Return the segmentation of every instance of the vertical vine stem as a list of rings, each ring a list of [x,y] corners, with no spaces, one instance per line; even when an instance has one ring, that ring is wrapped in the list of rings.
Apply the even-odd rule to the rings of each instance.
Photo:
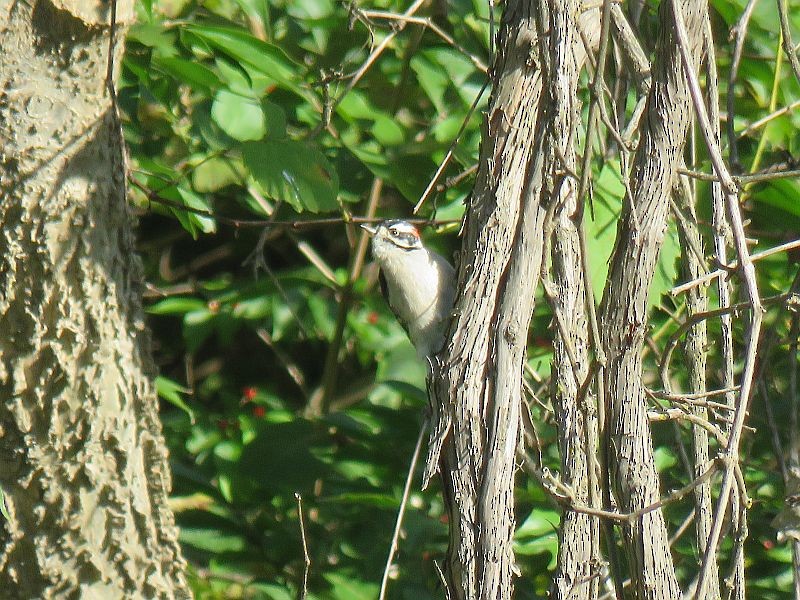
[[[736,406],[727,449],[725,472],[713,521],[696,586],[695,596],[697,600],[704,597],[706,584],[711,570],[711,563],[715,558],[717,544],[719,540],[735,479],[735,465],[738,461],[738,450],[754,376],[758,343],[763,315],[763,311],[756,280],[754,266],[748,249],[743,223],[738,204],[738,190],[724,162],[706,111],[699,82],[693,68],[694,58],[689,49],[688,37],[680,5],[673,1],[672,6],[678,44],[681,53],[684,73],[686,77],[700,128],[705,140],[713,167],[718,178],[725,198],[742,275],[752,310],[752,317],[741,384],[739,401]]]
[[[735,85],[737,82],[739,66],[741,61],[745,39],[750,19],[757,0],[749,0],[742,14],[733,29],[736,33],[736,36],[729,74],[726,100],[727,112],[728,115],[735,115]],[[739,161],[738,157],[737,138],[735,131],[734,118],[727,119],[727,133],[730,158],[734,166],[738,165]]]
[[[715,139],[719,144],[721,139],[719,86],[718,82],[716,50],[714,45],[711,21],[707,14],[704,25],[704,43],[707,55],[707,79],[706,102]],[[724,197],[721,184],[718,180],[711,183],[714,229],[714,247],[720,261],[726,261],[727,236],[718,234],[717,226],[724,224],[727,232],[727,222]],[[734,388],[734,351],[732,325],[732,315],[727,313],[721,316],[721,322],[723,373],[723,388]],[[727,600],[743,600],[745,591],[745,567],[743,553],[736,551],[731,562],[731,582],[733,586]],[[747,509],[742,502],[742,495],[735,489],[731,501],[731,527],[738,532],[737,538],[742,540],[742,544],[737,544],[737,550],[742,548],[746,531]],[[718,281],[719,302],[721,307],[730,305],[730,287],[727,277],[723,276]],[[719,565],[710,566],[711,572],[709,581],[719,589]],[[726,404],[733,409],[736,403],[734,391],[725,394]],[[704,526],[703,536],[706,540],[709,532],[708,519],[698,518],[698,524],[702,521]],[[705,541],[699,542],[699,548],[704,552],[707,548]],[[730,436],[730,425],[725,433]],[[713,597],[718,597],[718,590]],[[728,114],[734,114],[732,109]],[[735,152],[729,148],[729,153]]]

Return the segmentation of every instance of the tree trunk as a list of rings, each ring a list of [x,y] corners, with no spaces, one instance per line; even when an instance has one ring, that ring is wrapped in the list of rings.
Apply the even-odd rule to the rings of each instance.
[[[3,0],[0,10],[0,208],[0,380],[2,441],[0,479],[9,518],[4,524],[0,561],[0,582],[6,598],[189,598],[173,515],[167,507],[170,477],[153,382],[154,371],[140,300],[141,269],[133,254],[132,219],[126,204],[124,155],[120,128],[106,86],[109,39],[108,3],[59,0],[28,2]],[[133,0],[118,0],[118,16],[129,22]]]
[[[534,3],[524,0],[507,4],[500,32],[495,84],[484,132],[480,164],[474,193],[468,207],[459,273],[459,295],[451,338],[432,374],[434,412],[441,411],[432,428],[428,472],[438,465],[438,444],[444,441],[441,468],[444,491],[450,515],[450,542],[446,573],[450,594],[454,599],[511,598],[512,588],[514,513],[513,488],[520,431],[520,394],[523,359],[543,253],[543,231],[546,209],[541,203],[544,139],[536,135],[541,93],[541,77],[536,50]]]
[[[425,480],[438,468],[441,473],[450,522],[450,542],[446,573],[450,596],[455,599],[504,599],[512,597],[514,511],[513,490],[519,444],[522,369],[536,290],[542,270],[546,233],[554,218],[554,209],[576,192],[564,175],[562,160],[575,160],[572,148],[578,104],[561,102],[567,94],[575,97],[579,71],[586,54],[575,21],[581,9],[576,2],[541,3],[524,0],[507,3],[499,36],[493,95],[489,107],[475,189],[467,211],[459,275],[460,296],[457,301],[451,339],[433,366],[431,380],[433,423]],[[561,560],[563,580],[578,585],[588,566],[571,558],[596,557],[597,539],[589,519],[580,518],[569,528],[568,545],[578,536],[590,538],[584,549]],[[586,449],[580,442],[569,451],[569,460],[583,461],[569,472],[586,489]],[[596,584],[577,586],[581,594],[596,594]],[[571,417],[577,394],[562,402]],[[543,72],[552,74],[543,94]],[[539,39],[538,30],[554,32],[544,40]]]
[[[582,7],[579,0],[553,0],[551,14],[550,56],[552,61],[548,81],[546,101],[554,115],[550,143],[556,152],[550,154],[552,163],[548,170],[553,178],[552,200],[555,204],[553,223],[543,232],[547,239],[552,238],[552,289],[547,292],[556,321],[551,396],[556,419],[561,460],[561,480],[574,491],[574,500],[585,506],[601,509],[597,459],[597,405],[585,385],[589,376],[589,319],[587,315],[586,284],[581,264],[580,225],[573,220],[578,213],[578,182],[567,174],[577,172],[576,144],[581,108],[578,96],[579,77],[586,55],[580,34],[582,30],[590,40],[599,36],[597,14],[584,14],[592,21],[577,22]],[[592,600],[598,597],[601,563],[598,519],[566,508],[560,523],[557,563],[550,596],[555,600]]]
[[[601,337],[607,361],[603,374],[608,414],[605,444],[609,454],[609,476],[620,510],[626,513],[646,508],[659,500],[659,487],[642,380],[642,349],[647,331],[648,295],[665,230],[670,197],[692,116],[692,104],[676,37],[671,1],[678,1],[685,17],[693,56],[701,56],[702,30],[706,5],[692,0],[671,0],[661,4],[660,11],[662,27],[653,64],[653,80],[630,179],[630,196],[625,199],[601,310]],[[623,528],[633,585],[637,599],[677,599],[681,595],[671,557],[666,526],[661,510],[652,510]]]

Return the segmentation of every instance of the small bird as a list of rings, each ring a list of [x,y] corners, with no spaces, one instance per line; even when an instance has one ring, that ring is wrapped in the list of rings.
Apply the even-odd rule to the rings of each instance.
[[[395,316],[406,331],[419,356],[425,359],[442,349],[455,297],[455,270],[444,257],[424,247],[418,229],[408,222],[400,220],[388,220],[380,223],[374,227],[364,224],[360,225],[372,238],[371,244],[373,256],[380,268],[379,280],[382,292]]]

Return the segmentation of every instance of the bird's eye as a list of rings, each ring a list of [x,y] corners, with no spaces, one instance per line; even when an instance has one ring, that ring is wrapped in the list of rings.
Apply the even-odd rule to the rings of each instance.
[[[396,236],[400,233],[399,232],[396,228],[391,228],[389,231],[391,235]]]

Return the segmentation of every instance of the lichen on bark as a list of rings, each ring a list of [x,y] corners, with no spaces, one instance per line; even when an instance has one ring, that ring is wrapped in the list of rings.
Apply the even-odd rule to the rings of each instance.
[[[189,594],[173,516],[167,505],[170,477],[153,382],[154,371],[141,304],[141,271],[135,257],[132,218],[125,199],[125,172],[121,134],[106,86],[109,27],[83,21],[60,4],[43,1],[0,6],[0,220],[0,436],[0,481],[10,518],[3,525],[0,553],[0,587],[20,598],[186,598]],[[132,2],[119,2],[121,12],[130,11]]]

